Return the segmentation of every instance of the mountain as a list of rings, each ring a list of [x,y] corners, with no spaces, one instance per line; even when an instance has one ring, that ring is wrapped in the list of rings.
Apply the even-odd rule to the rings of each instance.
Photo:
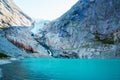
[[[8,27],[13,26],[31,26],[32,19],[24,13],[22,11],[18,6],[14,4],[13,0],[0,0],[0,28]]]
[[[13,57],[17,58],[22,57],[52,57],[48,55],[48,53],[47,49],[42,46],[39,42],[34,39],[34,36],[30,29],[35,25],[32,24],[34,24],[32,19],[20,10],[19,7],[16,6],[12,0],[0,0],[0,58],[9,57]]]
[[[120,5],[120,0],[79,0],[72,8],[60,17],[57,19],[49,23],[49,25],[46,30],[47,32],[45,36],[46,40],[46,45],[50,46],[56,53],[55,53],[52,55],[57,57],[78,58],[115,58],[120,57]]]
[[[31,25],[32,21],[33,20],[26,15],[10,0],[1,0],[0,3],[0,22],[1,27],[0,32],[0,56],[7,57],[37,57],[46,57],[67,58],[120,58],[120,5],[120,0],[80,0],[68,11],[60,17],[53,21],[52,21],[45,24],[43,23],[47,21],[40,22],[36,22],[33,24],[34,28],[30,31],[30,30],[27,26]],[[7,27],[8,28],[3,28],[3,27]]]

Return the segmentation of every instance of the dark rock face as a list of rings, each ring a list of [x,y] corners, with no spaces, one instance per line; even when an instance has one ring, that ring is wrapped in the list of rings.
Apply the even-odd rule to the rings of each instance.
[[[68,51],[69,52],[64,51],[56,57],[61,58],[79,58],[79,56],[76,52]]]
[[[120,0],[79,0],[69,11],[56,20],[50,23],[46,30],[47,30],[46,38],[47,40],[46,44],[56,50],[60,50],[63,51],[67,50],[76,52],[79,56],[81,58],[113,58],[120,57],[120,16]]]
[[[13,26],[31,26],[32,19],[22,12],[19,8],[19,7],[16,6],[12,0],[0,0],[0,28],[8,27]]]

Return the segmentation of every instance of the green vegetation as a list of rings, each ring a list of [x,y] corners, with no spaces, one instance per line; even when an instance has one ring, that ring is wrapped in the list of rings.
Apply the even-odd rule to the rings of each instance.
[[[105,39],[100,39],[100,35],[99,34],[95,34],[95,37],[96,41],[100,42],[104,44],[114,44],[114,38],[113,34],[111,34],[107,35]]]
[[[6,28],[6,26],[2,25],[0,25],[0,28]]]
[[[5,59],[10,57],[10,56],[3,54],[5,53],[0,53],[0,59]]]

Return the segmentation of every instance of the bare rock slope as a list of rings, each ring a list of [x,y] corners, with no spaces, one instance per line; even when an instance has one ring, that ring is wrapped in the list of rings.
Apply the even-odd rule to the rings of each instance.
[[[26,14],[22,12],[20,8],[14,4],[13,0],[0,0],[0,28],[14,26],[30,26],[31,24],[32,19],[26,15]]]
[[[63,56],[63,54],[68,56],[69,58],[69,55],[72,55],[71,52],[73,53],[77,53],[80,58],[115,58],[120,57],[120,5],[120,0],[79,0],[71,9],[56,20],[50,23],[48,27],[46,29],[48,33],[47,33],[45,37],[47,38],[46,44],[50,46],[54,49],[57,50],[61,50],[60,54],[64,57],[66,57],[67,56]]]

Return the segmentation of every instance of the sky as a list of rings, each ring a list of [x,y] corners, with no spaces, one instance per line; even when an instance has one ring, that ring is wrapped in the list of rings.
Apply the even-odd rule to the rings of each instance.
[[[70,9],[78,0],[14,0],[14,1],[21,9],[21,10],[32,18],[37,19],[38,19],[53,20],[59,17]]]

